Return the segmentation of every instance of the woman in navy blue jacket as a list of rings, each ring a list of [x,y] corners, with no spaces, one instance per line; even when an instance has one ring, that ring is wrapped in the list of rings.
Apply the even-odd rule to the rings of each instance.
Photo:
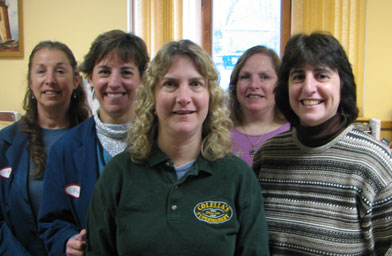
[[[87,119],[90,113],[83,88],[80,84],[80,77],[77,67],[77,62],[70,49],[64,43],[49,41],[44,41],[35,46],[29,58],[28,71],[28,85],[24,100],[25,115],[17,122],[5,128],[0,131],[0,255],[47,255],[42,242],[39,238],[37,224],[37,218],[43,187],[43,179],[47,155],[52,144],[70,128]]]
[[[84,255],[85,222],[88,205],[96,182],[104,166],[112,157],[125,149],[127,132],[129,126],[134,117],[133,102],[135,97],[136,89],[142,83],[142,75],[149,61],[146,45],[143,40],[136,36],[119,30],[112,30],[99,35],[92,44],[80,68],[93,88],[94,94],[99,103],[99,108],[92,117],[70,131],[54,145],[48,159],[44,185],[44,192],[39,217],[40,232],[50,255]]]

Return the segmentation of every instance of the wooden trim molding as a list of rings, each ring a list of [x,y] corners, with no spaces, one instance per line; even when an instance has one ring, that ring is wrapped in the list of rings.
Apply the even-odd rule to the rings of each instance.
[[[281,37],[280,52],[280,56],[283,56],[284,50],[285,47],[287,42],[291,35],[291,0],[281,0]]]
[[[9,121],[13,122],[14,121],[18,121],[20,119],[21,115],[19,112],[7,111],[0,111],[0,121]]]
[[[211,56],[212,56],[212,18],[213,14],[212,9],[212,1],[214,0],[202,0],[202,6],[201,10],[202,20],[202,46],[205,51]]]
[[[381,120],[381,130],[392,130],[392,121]],[[369,122],[370,118],[364,117],[358,117],[356,121],[359,122]]]
[[[392,121],[381,121],[381,129],[384,130],[392,130]]]

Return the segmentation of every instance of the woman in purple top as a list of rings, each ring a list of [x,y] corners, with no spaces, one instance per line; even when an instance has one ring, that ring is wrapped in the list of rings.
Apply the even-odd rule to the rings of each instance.
[[[264,141],[279,133],[289,130],[290,126],[275,106],[275,99],[274,90],[278,78],[277,74],[280,64],[279,58],[273,50],[263,46],[254,46],[246,51],[239,59],[231,75],[229,90],[231,115],[235,127],[232,131],[233,153],[251,165],[253,160],[253,156]]]

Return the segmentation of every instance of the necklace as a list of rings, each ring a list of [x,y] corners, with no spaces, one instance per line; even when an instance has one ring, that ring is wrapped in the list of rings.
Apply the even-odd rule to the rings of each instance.
[[[260,135],[260,136],[254,144],[252,140],[251,140],[244,127],[240,127],[243,129],[244,133],[246,136],[250,144],[251,144],[252,148],[249,152],[250,157],[254,157],[257,151],[256,145],[260,142],[263,137],[264,134]]]

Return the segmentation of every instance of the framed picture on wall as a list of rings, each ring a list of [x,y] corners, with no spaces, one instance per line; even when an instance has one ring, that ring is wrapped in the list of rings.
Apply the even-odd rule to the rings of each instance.
[[[22,0],[0,0],[0,58],[23,57],[24,52],[23,45],[23,23],[22,4]]]

